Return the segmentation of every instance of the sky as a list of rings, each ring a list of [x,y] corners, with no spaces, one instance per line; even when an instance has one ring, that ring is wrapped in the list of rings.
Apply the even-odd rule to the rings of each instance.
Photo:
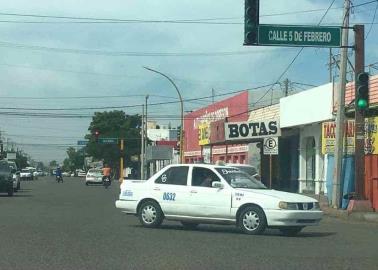
[[[54,160],[61,162],[66,156],[66,147],[73,146],[88,133],[88,127],[94,112],[108,110],[102,107],[121,107],[128,114],[140,113],[148,95],[148,119],[156,120],[160,125],[179,125],[180,109],[176,91],[166,79],[143,68],[145,66],[155,69],[170,76],[179,88],[184,99],[203,99],[184,101],[184,111],[196,110],[211,103],[212,99],[208,97],[215,93],[214,101],[229,97],[228,93],[249,89],[254,100],[259,100],[268,88],[253,89],[289,78],[292,92],[305,90],[310,85],[320,85],[329,82],[329,48],[305,48],[287,71],[283,73],[301,48],[290,47],[243,46],[244,0],[181,0],[114,0],[110,1],[92,0],[8,0],[0,0],[0,130],[3,140],[27,153],[35,160],[46,162]],[[317,25],[333,0],[262,0],[260,4],[260,24],[286,24]],[[351,24],[364,23],[366,30],[366,64],[378,62],[378,48],[377,25],[378,21],[375,17],[378,1],[357,0],[352,2],[355,7],[350,18]],[[343,0],[335,0],[331,8],[323,19],[321,25],[341,25]],[[282,93],[281,87],[277,84],[272,95],[267,95],[257,105],[267,104]],[[353,32],[349,36],[349,43],[353,45]],[[335,55],[339,54],[339,49],[332,49]],[[161,104],[170,101],[174,103]]]

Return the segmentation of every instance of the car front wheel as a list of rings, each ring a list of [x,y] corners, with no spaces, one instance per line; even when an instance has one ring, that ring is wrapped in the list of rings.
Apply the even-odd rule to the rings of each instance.
[[[140,221],[143,226],[152,228],[160,226],[163,220],[163,215],[162,211],[160,207],[156,202],[152,201],[147,201],[142,204],[140,208],[139,207],[138,216]]]
[[[238,225],[241,231],[246,234],[255,235],[263,233],[267,226],[266,217],[264,211],[260,208],[256,206],[248,206],[241,211],[238,218]]]
[[[296,226],[292,227],[284,227],[280,228],[281,233],[286,236],[295,236],[305,227],[299,226]]]

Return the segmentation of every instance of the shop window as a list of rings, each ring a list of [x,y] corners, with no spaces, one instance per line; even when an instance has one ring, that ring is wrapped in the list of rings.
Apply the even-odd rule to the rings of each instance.
[[[240,158],[240,164],[245,164],[245,159],[246,159],[245,155],[241,155]]]
[[[315,190],[315,182],[314,184],[316,169],[316,154],[315,141],[314,137],[308,137],[306,141],[306,190],[311,191]]]

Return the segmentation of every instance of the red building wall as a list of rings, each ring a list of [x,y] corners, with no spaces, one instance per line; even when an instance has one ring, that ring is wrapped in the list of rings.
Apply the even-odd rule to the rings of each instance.
[[[215,103],[185,115],[184,118],[184,129],[185,133],[184,148],[184,156],[191,152],[193,154],[198,153],[191,156],[200,156],[199,152],[201,151],[201,147],[198,142],[198,125],[203,121],[207,121],[211,123],[221,120],[224,120],[227,116],[229,121],[248,121],[248,90],[241,93],[232,97]],[[223,146],[217,146],[213,148],[218,148]]]

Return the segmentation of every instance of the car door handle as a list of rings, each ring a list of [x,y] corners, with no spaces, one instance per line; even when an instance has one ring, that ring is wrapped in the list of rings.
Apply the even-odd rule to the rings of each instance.
[[[199,193],[195,190],[191,190],[190,193]]]
[[[160,188],[156,187],[152,190],[159,191],[160,191]]]

